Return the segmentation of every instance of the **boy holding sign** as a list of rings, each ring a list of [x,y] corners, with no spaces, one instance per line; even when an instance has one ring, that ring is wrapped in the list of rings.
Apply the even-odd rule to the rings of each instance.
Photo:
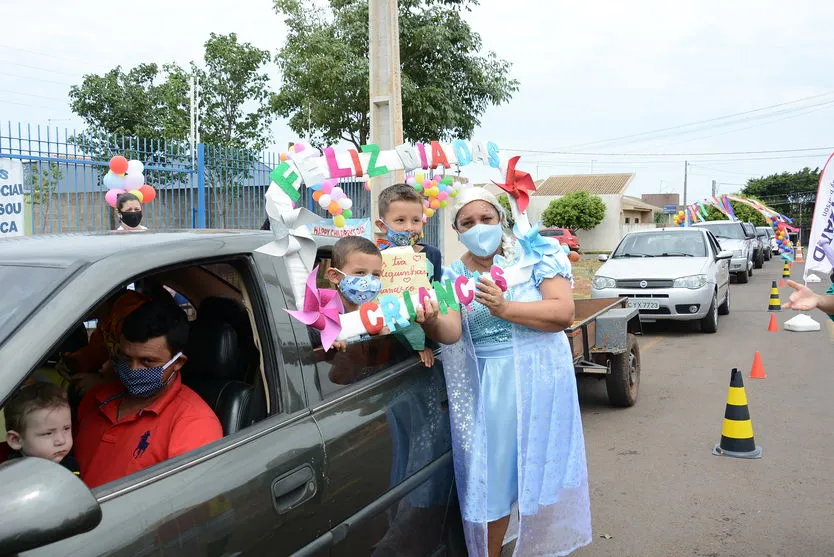
[[[415,254],[424,254],[427,280],[441,281],[442,272],[440,251],[434,246],[418,243],[423,235],[423,198],[414,188],[406,184],[396,184],[381,191],[378,201],[380,217],[377,222],[378,229],[385,234],[385,239],[377,242],[381,251],[389,248],[412,247]],[[415,324],[400,331],[413,349],[419,353],[422,362],[427,368],[435,364],[433,350],[425,345],[425,332]]]

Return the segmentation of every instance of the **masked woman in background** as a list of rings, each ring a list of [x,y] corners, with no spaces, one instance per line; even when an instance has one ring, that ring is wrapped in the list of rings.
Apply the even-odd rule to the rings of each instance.
[[[140,231],[147,230],[146,226],[140,225],[143,215],[141,203],[137,197],[130,193],[125,193],[118,196],[116,204],[116,209],[118,213],[121,225],[115,230],[124,231]]]

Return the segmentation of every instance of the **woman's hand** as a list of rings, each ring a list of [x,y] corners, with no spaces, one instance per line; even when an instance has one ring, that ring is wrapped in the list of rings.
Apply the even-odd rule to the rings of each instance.
[[[508,303],[504,297],[504,292],[488,277],[481,275],[477,286],[477,291],[475,294],[475,300],[485,306],[493,316],[500,317],[504,315]]]
[[[425,307],[419,304],[416,309],[416,322],[421,325],[426,325],[431,326],[435,324],[440,313],[438,302],[426,299]]]

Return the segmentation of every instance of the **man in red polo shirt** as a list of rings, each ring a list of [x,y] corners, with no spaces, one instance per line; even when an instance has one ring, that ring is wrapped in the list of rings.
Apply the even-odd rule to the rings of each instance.
[[[84,397],[79,407],[75,440],[75,455],[81,470],[81,477],[91,489],[222,438],[222,428],[214,412],[195,392],[181,383],[180,372],[188,357],[183,353],[188,337],[188,324],[184,312],[173,304],[156,301],[144,304],[125,318],[122,328],[122,335],[115,365],[119,380],[95,387]]]

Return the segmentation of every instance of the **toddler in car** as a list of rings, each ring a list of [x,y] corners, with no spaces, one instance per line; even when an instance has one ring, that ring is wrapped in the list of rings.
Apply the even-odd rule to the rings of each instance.
[[[7,458],[31,457],[46,458],[62,465],[79,476],[79,467],[73,456],[69,454],[73,446],[72,424],[70,408],[66,392],[54,383],[38,382],[22,388],[12,395],[4,408],[7,432],[6,439],[10,452]]]

